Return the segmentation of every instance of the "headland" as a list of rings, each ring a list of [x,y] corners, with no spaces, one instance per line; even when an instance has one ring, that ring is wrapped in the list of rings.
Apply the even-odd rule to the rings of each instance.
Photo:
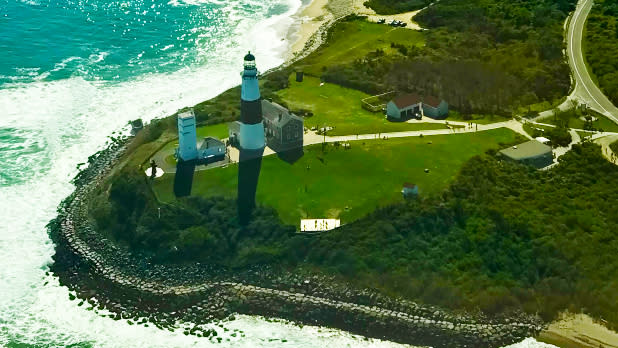
[[[506,272],[514,278],[501,282],[504,275],[488,272],[488,278],[479,277],[491,288],[482,294],[497,297],[483,301],[483,298],[466,299],[475,302],[471,306],[456,298],[459,290],[440,284],[443,280],[413,278],[392,273],[385,279],[393,284],[413,283],[426,284],[452,302],[449,309],[443,298],[440,306],[430,304],[435,298],[423,297],[426,305],[400,296],[405,291],[423,292],[407,285],[380,284],[375,277],[366,282],[347,282],[366,270],[393,269],[398,260],[364,259],[360,264],[350,256],[350,250],[316,256],[303,249],[303,243],[324,250],[318,237],[312,243],[282,225],[272,229],[302,242],[291,245],[303,256],[280,268],[279,260],[297,257],[288,255],[291,249],[278,250],[274,244],[256,245],[251,236],[244,236],[253,250],[240,250],[230,264],[170,258],[168,262],[161,259],[194,251],[188,246],[171,244],[158,250],[161,255],[137,247],[108,229],[102,234],[101,222],[118,207],[104,202],[118,181],[115,179],[146,163],[150,155],[174,140],[173,130],[170,132],[170,119],[153,123],[134,138],[115,139],[110,148],[91,157],[89,165],[75,178],[76,191],[62,203],[58,216],[49,226],[56,249],[52,270],[80,298],[108,311],[117,320],[139,320],[139,324],[173,328],[178,319],[196,324],[187,333],[218,340],[211,332],[201,328],[202,324],[231,317],[235,313],[282,318],[300,323],[329,326],[372,337],[435,347],[464,347],[465,346],[499,347],[541,334],[549,342],[562,345],[561,339],[574,334],[547,326],[555,313],[554,307],[540,317],[529,306],[533,297],[522,284],[531,281],[541,297],[547,283],[535,283],[534,275],[518,284],[521,270],[515,265]],[[474,164],[466,167],[462,163],[436,161],[436,167],[425,168],[424,175],[447,168],[443,176],[460,178],[456,185],[448,186],[451,181],[427,180],[427,188],[436,183],[432,191],[443,198],[418,203],[394,204],[392,196],[383,195],[374,200],[375,217],[383,223],[380,232],[366,219],[359,221],[363,229],[390,246],[413,236],[403,225],[388,225],[397,212],[412,207],[443,224],[436,216],[454,222],[464,218],[455,210],[434,215],[433,208],[422,209],[421,203],[439,210],[454,204],[460,190],[473,190],[468,185],[470,166],[486,167],[488,173],[502,174],[492,155],[499,147],[510,146],[529,136],[522,124],[513,125],[506,111],[497,110],[491,116],[470,113],[458,120],[459,112],[451,112],[452,121],[425,121],[430,127],[445,127],[439,131],[414,122],[387,123],[380,118],[354,110],[355,129],[345,119],[336,120],[360,100],[371,96],[372,88],[384,87],[370,84],[361,86],[350,76],[345,63],[373,65],[376,62],[412,70],[416,52],[425,46],[425,38],[410,29],[379,27],[349,14],[360,5],[338,0],[312,2],[299,14],[307,20],[301,24],[297,42],[292,47],[293,54],[289,63],[265,76],[265,95],[302,112],[306,122],[314,122],[317,128],[325,114],[331,122],[338,122],[332,132],[343,137],[341,142],[352,143],[352,150],[339,150],[337,140],[317,151],[318,142],[304,151],[325,164],[341,155],[337,151],[347,151],[348,157],[358,155],[354,151],[379,153],[387,148],[388,130],[428,129],[423,133],[411,133],[409,144],[435,159],[461,157],[433,151],[438,146],[464,149],[456,144],[468,144],[465,160],[487,153],[489,157],[476,158]],[[467,265],[482,262],[489,268],[498,266],[483,252],[523,243],[524,247],[537,248],[530,239],[530,232],[518,231],[506,239],[500,237],[502,231],[516,229],[518,226],[506,223],[502,230],[478,231],[465,239],[484,246]],[[238,89],[229,91],[214,99],[195,106],[197,117],[207,127],[235,117]],[[130,186],[148,187],[144,196],[148,202],[131,213],[127,221],[133,221],[138,210],[181,211],[196,202],[175,200],[173,202],[160,202],[163,193],[156,185],[165,185],[169,177],[149,182],[130,182]],[[586,154],[571,160],[589,160],[590,166],[603,166],[593,154],[592,144],[576,151]],[[512,250],[514,257],[528,267],[539,266],[519,247]],[[353,216],[356,207],[326,210],[344,216],[346,213],[354,217],[350,224],[371,211],[359,209],[361,215]],[[446,231],[434,229],[434,220],[421,221],[428,240]],[[294,84],[292,70],[298,66],[308,75],[303,85]],[[530,180],[537,177],[519,166],[508,167],[522,177]],[[422,260],[411,260],[419,272],[428,272],[435,266],[423,264]],[[474,123],[496,124],[476,134],[472,131]],[[363,33],[354,39],[354,48],[340,38],[356,32]],[[381,135],[371,141],[358,130],[371,129]],[[551,257],[563,257],[553,248],[544,246],[534,252],[549,252]],[[228,197],[224,170],[220,171],[222,197]],[[613,333],[597,338],[597,342],[612,344]],[[307,268],[294,268],[301,260],[312,260]],[[210,207],[227,204],[224,199],[205,203]],[[500,219],[483,215],[484,222],[503,223]],[[334,263],[321,265],[314,260],[329,257]],[[471,309],[481,303],[493,313]],[[461,140],[444,141],[430,132]],[[375,201],[395,205],[380,210]],[[320,56],[301,61],[321,48]],[[349,101],[339,103],[335,96],[344,95]],[[517,284],[513,293],[507,291],[507,284]],[[205,240],[210,240],[208,232],[197,231]],[[227,116],[212,111],[225,108]],[[410,163],[417,163],[419,158],[406,158]],[[337,23],[339,32],[329,32]],[[339,233],[321,240],[336,239]],[[214,190],[204,190],[204,198]],[[486,107],[476,103],[477,111]],[[393,158],[389,162],[400,162],[401,158]],[[470,248],[471,244],[462,244],[460,248]],[[584,335],[598,336],[589,330]],[[321,45],[329,39],[329,48]],[[332,272],[333,265],[343,266]],[[333,98],[326,103],[314,102]],[[138,243],[149,243],[148,237]],[[573,274],[559,275],[568,279]],[[463,103],[459,106],[463,111],[467,106]],[[418,12],[406,12],[405,17]],[[374,73],[368,68],[363,73]],[[380,141],[379,147],[370,148]]]

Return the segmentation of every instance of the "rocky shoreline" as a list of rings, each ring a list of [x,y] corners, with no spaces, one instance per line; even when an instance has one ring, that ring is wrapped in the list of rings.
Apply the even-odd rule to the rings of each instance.
[[[367,336],[415,345],[426,345],[436,347],[499,347],[520,341],[527,337],[536,336],[544,327],[541,319],[523,314],[515,314],[502,318],[487,318],[480,314],[454,313],[404,300],[385,297],[375,291],[352,289],[327,277],[286,274],[267,268],[257,268],[232,272],[205,264],[165,265],[151,263],[147,256],[133,254],[98,233],[88,215],[88,200],[91,194],[101,189],[107,175],[123,154],[130,138],[115,141],[105,150],[90,157],[88,167],[80,172],[74,180],[76,187],[75,192],[60,204],[58,217],[48,225],[49,234],[56,246],[56,251],[51,269],[59,278],[61,283],[74,291],[77,297],[97,308],[109,310],[111,318],[131,320],[138,324],[153,325],[162,328],[171,328],[179,321],[190,322],[194,326],[184,333],[220,340],[215,331],[203,328],[207,324],[230,317],[237,313],[286,319],[299,323],[332,327]]]

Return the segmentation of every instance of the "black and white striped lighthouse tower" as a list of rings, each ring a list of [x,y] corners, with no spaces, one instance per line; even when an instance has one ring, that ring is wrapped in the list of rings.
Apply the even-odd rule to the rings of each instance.
[[[239,143],[241,150],[262,150],[265,146],[265,142],[261,98],[258,82],[258,73],[255,62],[255,57],[249,52],[244,58],[244,69],[241,74],[242,78],[241,90],[240,139]]]

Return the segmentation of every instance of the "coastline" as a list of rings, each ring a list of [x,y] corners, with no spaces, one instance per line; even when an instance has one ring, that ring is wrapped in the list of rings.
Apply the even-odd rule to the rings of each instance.
[[[618,348],[618,333],[610,330],[600,323],[594,321],[590,316],[583,314],[575,314],[566,312],[548,326],[538,337],[538,341],[554,345],[563,348]]]
[[[92,193],[106,185],[108,175],[120,162],[131,138],[124,138],[113,142],[107,149],[91,156],[88,167],[82,170],[73,181],[77,189],[59,206],[58,217],[48,224],[48,231],[56,250],[51,270],[59,279],[61,284],[71,289],[70,299],[89,303],[96,312],[101,311],[114,320],[126,320],[136,324],[153,325],[161,329],[175,330],[178,322],[191,323],[192,328],[186,328],[186,333],[211,339],[219,339],[206,325],[222,320],[233,319],[236,314],[256,315],[287,320],[297,324],[325,326],[372,338],[383,339],[398,343],[426,346],[437,348],[470,347],[496,348],[519,342],[540,332],[544,326],[539,317],[519,312],[510,313],[496,318],[488,318],[481,314],[454,312],[437,307],[385,296],[372,289],[357,289],[322,275],[288,273],[266,267],[261,267],[230,271],[205,264],[152,264],[146,255],[134,255],[105,238],[101,238],[89,217],[89,199]]]
[[[326,7],[329,1],[330,0],[312,0],[308,5],[301,7],[297,13],[294,16],[298,26],[290,29],[289,38],[290,46],[286,58],[291,58],[294,54],[298,53],[302,50],[309,39],[316,33],[323,24],[332,19],[333,16]]]
[[[351,14],[355,14],[367,17],[369,21],[376,22],[380,19],[385,18],[387,23],[393,20],[397,20],[407,24],[406,28],[413,30],[423,30],[417,23],[413,21],[413,17],[423,9],[390,15],[379,15],[373,10],[364,5],[364,0],[310,0],[310,2],[301,6],[298,11],[291,17],[295,22],[288,31],[287,38],[289,45],[288,51],[284,58],[287,65],[295,61],[303,58],[319,47],[324,40],[323,35],[334,22],[341,18]]]
[[[323,41],[322,36],[335,21],[354,12],[353,0],[311,0],[310,2],[302,6],[296,14],[292,17],[296,23],[289,29],[288,34],[289,49],[285,59],[287,64],[293,61],[303,58],[321,45]]]
[[[323,43],[321,36],[334,22],[337,18],[353,12],[338,12],[342,16],[336,17],[330,8],[333,3],[343,6],[347,4],[353,4],[354,12],[358,14],[367,15],[371,21],[379,17],[375,13],[371,14],[367,8],[362,5],[362,1],[356,0],[314,0],[307,5],[302,7],[296,15],[302,21],[296,33],[296,40],[288,41],[292,43],[287,54],[291,56],[285,59],[286,63],[295,56],[299,60],[299,55],[308,54]],[[579,347],[598,347],[613,348],[618,346],[613,344],[613,340],[618,338],[616,334],[599,324],[593,322],[592,318],[582,315],[574,315],[551,323],[540,335],[538,340],[564,348]],[[254,288],[242,288],[242,297],[250,294],[255,297],[263,296],[262,290]],[[409,16],[409,20],[418,10],[401,14],[386,16],[382,17],[399,19],[395,16]],[[317,303],[311,303],[311,309],[315,310],[326,304],[319,299]],[[269,304],[266,312],[276,313],[276,309]],[[228,293],[227,289],[222,292],[233,298],[238,295]],[[293,292],[288,296],[287,291],[285,299],[297,296]],[[265,309],[264,308],[255,310],[257,315]],[[308,47],[312,48],[298,54],[301,50]],[[297,305],[297,302],[285,302],[290,305]],[[120,281],[120,285],[129,286],[129,284]],[[341,303],[333,303],[332,306],[341,306]],[[173,295],[182,296],[187,294],[174,293]],[[254,305],[264,305],[257,301]],[[206,292],[208,288],[199,290]],[[280,298],[273,302],[282,301]],[[84,263],[89,263],[93,260],[89,260]],[[311,318],[306,321],[315,320]],[[359,2],[362,7],[358,6]]]
[[[367,16],[369,21],[376,22],[380,19],[385,19],[387,23],[393,20],[397,20],[407,24],[406,29],[421,30],[423,29],[417,23],[412,20],[413,17],[423,9],[389,15],[381,15],[377,14],[374,10],[365,6],[364,3],[367,0],[352,0],[354,11],[357,15]]]

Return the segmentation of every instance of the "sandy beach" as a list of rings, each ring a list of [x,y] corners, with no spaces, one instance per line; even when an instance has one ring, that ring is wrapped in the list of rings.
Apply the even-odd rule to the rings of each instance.
[[[289,34],[289,41],[292,42],[287,60],[292,60],[300,58],[314,50],[322,43],[323,35],[331,24],[336,20],[354,12],[353,0],[312,0],[309,4],[301,8],[295,16],[300,25],[292,27]]]
[[[325,7],[328,5],[329,0],[313,0],[309,5],[301,9],[299,13],[297,14],[300,25],[296,32],[297,33],[292,33],[292,41],[293,43],[290,50],[291,54],[299,52],[303,49],[305,45],[314,33],[317,33],[321,26],[334,18],[333,14]]]
[[[538,338],[539,341],[555,345],[561,348],[618,348],[618,333],[608,329],[603,325],[594,321],[591,317],[584,314],[579,314],[563,313],[559,319],[551,324],[546,330],[542,332]]]
[[[383,17],[388,23],[392,20],[398,20],[407,24],[406,29],[421,30],[420,26],[411,19],[421,10],[412,11],[393,15],[379,15],[373,10],[364,6],[364,0],[313,0],[307,5],[302,7],[295,16],[299,24],[291,29],[288,36],[289,40],[292,44],[290,48],[289,55],[286,60],[292,60],[303,56],[303,53],[310,52],[319,46],[322,40],[322,33],[327,30],[329,25],[339,18],[354,13],[360,15],[367,16],[369,21],[376,22]]]

